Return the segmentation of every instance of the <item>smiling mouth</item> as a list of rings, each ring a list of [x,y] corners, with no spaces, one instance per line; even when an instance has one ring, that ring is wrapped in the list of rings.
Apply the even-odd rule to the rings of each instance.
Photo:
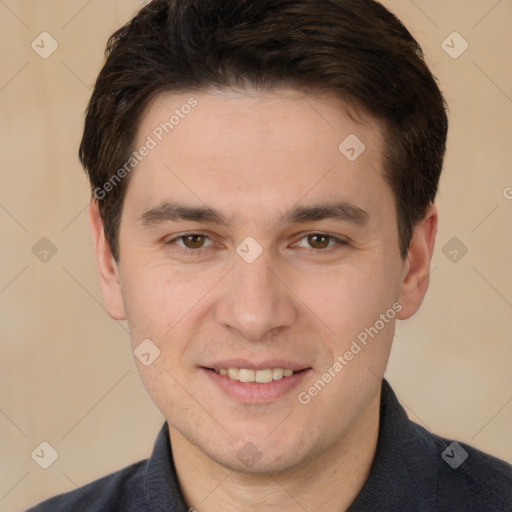
[[[252,383],[254,382],[263,384],[288,378],[295,374],[300,373],[308,369],[307,368],[297,371],[290,369],[277,368],[259,369],[259,370],[240,368],[205,368],[230,379],[244,383]]]

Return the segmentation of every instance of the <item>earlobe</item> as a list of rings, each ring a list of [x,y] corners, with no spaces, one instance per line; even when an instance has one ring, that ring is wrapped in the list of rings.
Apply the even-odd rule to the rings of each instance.
[[[416,227],[409,247],[409,251],[406,259],[404,262],[404,268],[400,290],[400,302],[402,309],[397,316],[398,319],[403,320],[410,318],[419,308],[426,294],[429,284],[430,264],[434,249],[438,220],[438,216],[437,209],[434,204],[431,204],[424,218]]]
[[[122,320],[126,319],[124,304],[121,289],[118,266],[114,259],[110,248],[105,236],[103,221],[100,214],[97,200],[93,198],[88,209],[88,215],[96,259],[100,280],[100,285],[107,312],[114,320]]]

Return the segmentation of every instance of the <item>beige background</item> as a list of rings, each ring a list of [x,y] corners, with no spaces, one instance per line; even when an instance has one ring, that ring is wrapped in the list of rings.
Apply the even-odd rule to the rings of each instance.
[[[0,231],[2,235],[0,275],[0,377],[0,511],[18,511],[58,492],[66,491],[149,455],[155,436],[163,420],[140,384],[131,353],[125,324],[112,321],[103,310],[85,213],[89,189],[76,156],[83,122],[83,112],[101,63],[106,38],[142,4],[138,0],[0,0],[0,173]],[[451,125],[448,155],[438,197],[440,220],[429,293],[419,314],[399,325],[387,376],[411,417],[435,432],[460,440],[512,462],[512,392],[511,351],[512,327],[512,199],[512,155],[512,40],[510,30],[512,7],[511,0],[389,0],[385,3],[405,22],[422,45],[449,101]],[[31,459],[31,452],[43,441],[49,442],[60,454],[51,468],[43,470]],[[30,45],[43,30],[49,32],[60,46],[48,59],[42,59]],[[455,60],[442,49],[442,41],[455,30],[469,42],[468,50]],[[44,264],[31,251],[43,236],[50,239],[59,251]],[[455,236],[469,248],[467,254],[455,264],[441,250]]]

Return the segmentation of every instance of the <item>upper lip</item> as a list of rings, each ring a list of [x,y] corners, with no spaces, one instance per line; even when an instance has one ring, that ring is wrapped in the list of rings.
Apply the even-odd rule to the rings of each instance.
[[[291,369],[295,371],[298,371],[311,368],[310,366],[296,362],[288,361],[281,359],[271,359],[258,362],[245,359],[225,359],[203,365],[204,368],[214,369],[218,369],[222,368],[226,369],[233,368],[258,370],[278,368],[285,369]]]

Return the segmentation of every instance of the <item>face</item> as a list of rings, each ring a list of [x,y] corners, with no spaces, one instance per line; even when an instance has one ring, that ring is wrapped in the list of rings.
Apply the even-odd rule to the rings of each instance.
[[[167,95],[157,98],[141,122],[135,147],[155,144],[132,172],[124,203],[119,235],[120,257],[119,267],[111,260],[94,206],[91,215],[107,308],[114,318],[128,318],[134,350],[145,339],[146,360],[160,354],[150,365],[136,361],[145,387],[170,424],[171,433],[228,468],[246,472],[285,471],[342,444],[371,406],[375,408],[394,333],[395,319],[409,317],[418,308],[426,288],[436,218],[431,209],[430,222],[417,229],[408,260],[400,259],[393,193],[383,178],[383,134],[379,124],[366,117],[355,122],[331,96],[304,96],[289,89],[271,93],[214,92],[186,95]],[[167,133],[161,126],[177,109],[179,119]]]

